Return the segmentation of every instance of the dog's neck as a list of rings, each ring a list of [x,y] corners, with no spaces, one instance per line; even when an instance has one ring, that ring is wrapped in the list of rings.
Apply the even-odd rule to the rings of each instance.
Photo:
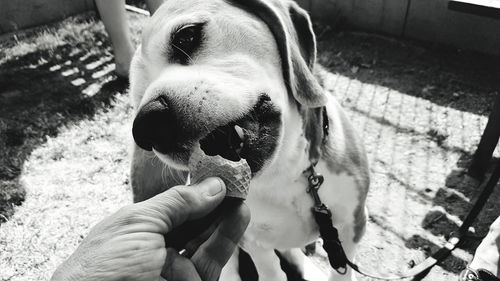
[[[287,175],[290,180],[294,181],[298,178],[303,176],[303,172],[319,161],[321,157],[323,148],[328,131],[328,127],[325,108],[299,108],[299,110],[291,110],[285,114],[284,119],[286,120],[283,137],[281,143],[281,148],[278,152],[274,161],[263,173],[259,178],[264,182],[274,179],[278,175]],[[297,130],[297,124],[303,124],[299,130]]]
[[[322,148],[326,142],[326,138],[328,137],[328,131],[329,127],[328,123],[328,119],[326,111],[326,107],[319,107],[317,108],[307,108],[299,109],[303,120],[303,130],[305,137],[308,142],[309,146],[309,160],[313,166],[317,164],[321,157],[322,153]]]

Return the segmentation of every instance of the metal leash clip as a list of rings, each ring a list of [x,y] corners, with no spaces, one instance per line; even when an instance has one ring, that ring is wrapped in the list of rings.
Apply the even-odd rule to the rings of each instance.
[[[319,190],[324,181],[324,177],[320,174],[315,172],[314,168],[311,167],[311,174],[308,178],[309,186],[307,190],[306,191],[311,194],[315,203],[315,208],[317,208],[323,205],[324,206],[318,194],[318,190]]]
[[[320,174],[314,171],[314,168],[312,168],[311,175],[308,177],[309,185],[308,189],[306,191],[311,194],[315,203],[314,204],[314,211],[318,213],[322,213],[331,217],[331,212],[327,206],[322,202],[318,194],[318,192],[320,188],[324,181],[324,177]]]

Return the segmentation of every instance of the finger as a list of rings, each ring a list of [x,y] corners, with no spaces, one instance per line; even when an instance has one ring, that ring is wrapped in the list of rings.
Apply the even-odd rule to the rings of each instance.
[[[162,270],[161,277],[169,281],[202,281],[196,269],[191,261],[185,257],[181,256],[175,249],[169,248],[167,252],[166,260]]]
[[[224,218],[224,214],[227,214],[234,211],[235,205],[240,205],[242,201],[234,201],[228,198],[226,198],[209,216],[214,217],[210,219],[210,225],[204,227],[204,231],[197,233],[197,236],[188,240],[187,239],[184,247],[186,251],[183,255],[190,258],[197,250],[201,244],[203,244],[213,233],[219,225]]]
[[[172,247],[178,250],[186,249],[184,256],[189,257],[197,250],[199,245],[200,245],[208,239],[223,218],[223,217],[227,212],[227,208],[231,206],[230,200],[224,198],[224,201],[213,211],[201,218],[188,221],[173,229],[168,233],[164,235],[167,247]]]
[[[165,234],[174,228],[189,220],[200,218],[208,214],[216,208],[222,201],[225,195],[225,186],[222,180],[218,178],[208,178],[203,181],[195,185],[189,186],[179,186],[173,187],[166,191],[150,199],[140,203],[137,203],[135,208],[141,210],[141,214],[147,214],[152,220],[156,219],[160,222],[158,232]]]
[[[212,224],[204,231],[198,236],[186,243],[184,249],[185,247],[185,253],[182,255],[189,258],[191,258],[194,253],[198,250],[199,246],[205,242],[212,234],[220,223],[220,219]]]
[[[201,278],[205,281],[218,280],[221,270],[233,253],[247,227],[250,220],[250,213],[248,207],[244,204],[240,203],[231,210],[228,210],[228,213],[215,231],[206,242],[201,245],[191,259],[193,262]]]
[[[204,239],[199,244],[203,243],[212,234],[218,223],[221,219],[221,213],[217,214],[219,208],[223,203],[216,208],[216,209],[206,216],[202,218],[188,221],[177,227],[171,230],[171,231],[164,235],[165,239],[165,243],[167,247],[172,247],[178,250],[186,249],[188,247],[187,244],[191,241]]]

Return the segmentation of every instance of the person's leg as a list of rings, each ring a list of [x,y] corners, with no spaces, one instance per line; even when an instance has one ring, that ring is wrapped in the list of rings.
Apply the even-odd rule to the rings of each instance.
[[[115,71],[118,76],[124,77],[128,77],[130,64],[134,51],[134,47],[132,43],[129,28],[126,19],[125,0],[96,0],[96,5],[112,44],[115,57],[115,61],[116,67]]]
[[[486,236],[476,250],[473,259],[466,270],[461,275],[461,280],[468,280],[495,281],[500,279],[494,279],[500,277],[500,272],[499,268],[500,264],[500,217],[495,220],[495,221],[490,227],[489,233]],[[479,275],[479,279],[474,279],[475,275]]]

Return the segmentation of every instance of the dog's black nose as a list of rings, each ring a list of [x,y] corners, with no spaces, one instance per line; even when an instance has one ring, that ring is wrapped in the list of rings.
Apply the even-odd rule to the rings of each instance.
[[[169,152],[170,148],[174,146],[176,130],[176,121],[170,108],[167,99],[163,96],[161,96],[156,99],[151,101],[143,106],[135,118],[133,125],[132,131],[134,139],[137,145],[143,149],[150,151],[154,148],[160,152],[165,153]]]

